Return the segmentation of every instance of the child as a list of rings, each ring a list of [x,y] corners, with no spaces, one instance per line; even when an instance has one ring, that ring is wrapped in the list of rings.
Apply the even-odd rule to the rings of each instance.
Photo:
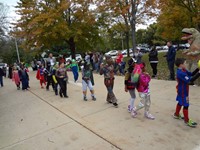
[[[124,81],[125,87],[125,92],[129,92],[131,97],[130,100],[130,105],[128,105],[128,111],[131,112],[133,108],[134,109],[135,109],[134,106],[134,102],[136,97],[135,93],[135,89],[136,85],[132,82],[131,81],[131,76],[134,69],[134,64],[135,66],[136,60],[133,58],[131,58],[128,62],[129,67],[125,75],[125,83]]]
[[[90,69],[90,64],[86,62],[85,61],[84,66],[82,69],[82,84],[83,94],[83,98],[86,102],[87,100],[87,87],[89,88],[91,93],[92,99],[93,100],[94,100],[95,102],[96,98],[94,94],[94,91],[92,83],[91,79],[92,81],[91,75],[92,77],[92,71]]]
[[[78,79],[79,75],[78,71],[79,73],[79,68],[77,63],[75,59],[72,59],[72,61],[70,67],[73,73],[74,77],[74,81],[75,83]]]
[[[60,62],[62,63],[59,63],[59,67],[56,72],[56,76],[58,83],[60,87],[60,93],[59,91],[60,97],[61,97],[65,96],[63,97],[68,98],[67,93],[67,82],[68,78],[67,71],[65,67],[64,63]]]
[[[106,55],[106,64],[101,64],[100,69],[100,75],[104,74],[104,83],[107,89],[107,97],[106,101],[109,103],[112,103],[114,106],[115,107],[117,108],[118,106],[117,100],[115,95],[113,91],[114,83],[114,70],[113,61],[110,55]]]
[[[44,66],[42,65],[40,65],[38,70],[36,76],[37,79],[41,81],[40,82],[41,88],[45,88],[43,86],[43,82],[46,87],[46,83],[44,75],[45,71]]]
[[[54,83],[54,87],[55,95],[58,95],[58,83],[57,79],[55,75],[56,75],[56,71],[58,68],[58,64],[57,64],[53,67],[52,74],[52,79]]]
[[[17,68],[15,67],[13,67],[12,80],[13,81],[14,81],[16,85],[18,90],[20,90],[20,80]]]
[[[177,107],[176,105],[176,110],[174,114],[174,118],[177,119],[181,119],[182,117],[180,115],[180,111],[183,105],[183,109],[184,119],[185,123],[190,127],[196,127],[197,123],[192,121],[188,116],[189,100],[189,87],[188,83],[189,83],[191,79],[192,73],[186,70],[185,59],[181,58],[177,58],[175,62],[176,66],[178,67],[177,72],[177,79],[178,85],[176,86],[177,90],[177,95],[176,99],[178,102]]]
[[[25,69],[24,65],[21,65],[21,70],[18,71],[20,79],[20,80],[22,83],[22,90],[28,90],[28,85],[29,77]]]
[[[51,83],[53,90],[54,88],[54,83],[52,77],[52,70],[53,66],[52,66],[50,61],[48,61],[46,62],[45,75],[44,73],[45,77],[46,82],[47,80],[46,90],[49,91],[49,87]]]
[[[138,93],[139,91],[139,96],[141,99],[139,106],[138,106],[135,111],[133,108],[132,112],[132,116],[135,117],[137,115],[137,111],[142,108],[144,107],[141,107],[141,103],[143,102],[145,110],[144,115],[145,117],[149,119],[153,120],[156,118],[151,114],[149,113],[150,105],[151,105],[150,94],[149,87],[149,83],[151,79],[150,75],[146,72],[145,67],[145,63],[141,63],[140,65],[142,72],[139,77],[139,82],[137,87]]]

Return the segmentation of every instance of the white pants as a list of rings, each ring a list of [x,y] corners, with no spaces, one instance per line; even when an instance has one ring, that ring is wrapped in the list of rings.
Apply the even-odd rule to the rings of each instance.
[[[148,112],[151,104],[150,96],[150,92],[146,93],[141,93],[140,91],[139,96],[141,98],[140,103],[137,108],[137,110],[138,110],[144,107],[145,108],[145,112]],[[142,105],[143,103],[143,107]]]
[[[82,80],[82,89],[83,91],[87,91],[87,86],[90,90],[91,92],[93,89],[93,88],[92,84],[90,80],[84,81],[86,80]]]

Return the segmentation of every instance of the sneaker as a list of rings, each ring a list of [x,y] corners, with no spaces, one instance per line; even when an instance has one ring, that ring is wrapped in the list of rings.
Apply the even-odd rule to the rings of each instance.
[[[114,107],[116,107],[117,109],[118,105],[117,103],[113,103]]]
[[[130,114],[132,110],[131,109],[129,104],[128,106],[128,111]]]
[[[92,96],[92,100],[95,101],[96,101],[96,100],[95,96]]]
[[[137,113],[135,108],[133,108],[131,112],[131,115],[134,119],[136,117]]]
[[[64,96],[64,98],[68,98],[68,96]]]
[[[148,119],[154,120],[155,118],[153,115],[148,112],[145,112],[145,117]]]
[[[174,120],[175,119],[183,120],[185,118],[179,114],[179,116],[175,115],[175,112],[173,115]]]
[[[197,125],[197,123],[192,121],[190,118],[188,122],[185,122],[186,125],[190,127],[196,127]]]
[[[87,97],[84,96],[83,100],[86,101],[87,101]]]
[[[62,98],[63,96],[61,92],[59,92],[60,97]]]

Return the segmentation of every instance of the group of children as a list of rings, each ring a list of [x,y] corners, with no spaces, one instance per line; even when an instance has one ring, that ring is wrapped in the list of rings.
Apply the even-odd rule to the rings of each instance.
[[[22,63],[19,67],[15,66],[13,68],[12,76],[12,80],[14,81],[16,85],[18,90],[20,90],[20,84],[22,84],[22,90],[28,90],[29,87],[30,89],[29,84],[29,77],[28,73],[29,71]]]
[[[128,111],[131,112],[132,117],[136,117],[137,115],[138,110],[142,109],[140,108],[145,108],[145,111],[144,116],[149,119],[156,119],[153,115],[149,113],[150,104],[151,104],[149,87],[149,83],[151,79],[149,74],[145,71],[145,63],[136,64],[135,58],[131,58],[128,62],[129,67],[125,75],[125,83],[124,81],[125,87],[125,91],[130,93],[131,98],[130,99],[130,105],[128,105]],[[187,69],[186,71],[186,60],[183,58],[177,58],[175,62],[175,63],[177,67],[177,74],[176,72],[177,77],[177,81],[178,83],[176,89],[177,87],[177,95],[176,99],[178,103],[177,103],[175,112],[172,116],[176,119],[180,119],[184,120],[185,124],[189,126],[190,127],[196,127],[197,123],[189,119],[188,111],[189,105],[189,83],[194,80],[194,77],[196,80],[196,75],[200,73],[199,68],[197,68],[194,72],[190,73]],[[134,104],[136,98],[135,89],[139,92],[139,96],[141,99],[138,106],[136,108]],[[183,116],[180,115],[180,111],[183,106]],[[200,61],[199,63],[199,67],[200,67]],[[139,81],[134,81],[137,80]]]
[[[144,108],[144,116],[149,119],[154,120],[155,118],[150,112],[151,99],[150,98],[149,82],[151,81],[151,76],[145,71],[145,62],[136,63],[136,59],[132,58],[128,61],[128,68],[125,75],[124,86],[125,84],[125,92],[129,92],[130,96],[130,103],[128,106],[128,110],[131,114],[132,117],[136,117],[140,109]],[[178,101],[175,112],[172,116],[176,119],[182,119],[188,126],[192,127],[196,127],[197,123],[189,119],[188,111],[189,105],[189,83],[196,75],[200,73],[199,68],[198,68],[192,73],[186,70],[186,60],[182,58],[177,58],[175,62],[176,66],[178,67],[176,75],[177,75],[177,95],[176,100]],[[59,93],[61,98],[62,97],[68,98],[67,91],[67,84],[68,80],[67,69],[64,63],[56,64],[49,69],[45,68],[41,64],[37,72],[36,78],[40,81],[41,88],[44,88],[43,84],[48,88],[46,83],[47,77],[51,77],[48,80],[52,82],[52,86],[55,92],[55,95],[58,95],[58,86],[60,89]],[[118,107],[117,99],[113,91],[114,81],[115,80],[114,73],[114,62],[110,56],[106,56],[105,63],[102,63],[100,67],[100,75],[104,75],[104,83],[108,92],[106,100],[107,102],[112,104],[116,107]],[[87,86],[91,93],[92,100],[96,100],[93,87],[94,83],[92,71],[90,67],[90,63],[87,59],[81,68],[82,72],[82,82],[83,100],[87,101]],[[22,65],[19,70],[14,66],[13,73],[13,80],[19,90],[20,88],[20,81],[22,84],[22,90],[26,90],[29,86],[28,70]],[[71,68],[74,75],[74,81],[76,82],[78,79],[78,67],[74,60],[69,68]],[[138,105],[136,107],[134,103],[135,103],[136,95],[135,90],[137,90],[141,99]],[[183,116],[180,115],[180,111],[183,106]]]
[[[37,72],[36,77],[40,82],[41,88],[44,88],[43,84],[45,85],[47,90],[49,90],[49,84],[52,84],[52,87],[55,92],[55,95],[58,95],[58,88],[60,89],[59,92],[60,97],[68,98],[67,91],[68,76],[67,71],[70,68],[72,70],[74,77],[74,82],[76,83],[78,79],[79,75],[79,67],[74,59],[68,64],[66,65],[65,63],[61,62],[58,64],[56,64],[48,69],[47,67],[45,68],[44,69],[44,65],[40,64],[39,68]],[[83,100],[87,101],[87,87],[88,87],[91,93],[92,100],[96,100],[94,93],[93,85],[94,85],[92,70],[90,68],[90,63],[86,61],[85,62],[81,68],[82,70],[82,84],[83,96]],[[46,81],[48,81],[47,83],[46,85]]]
[[[150,75],[146,72],[145,67],[145,63],[142,62],[137,64],[135,59],[133,58],[131,58],[128,62],[129,67],[125,75],[125,83],[124,81],[125,87],[125,92],[129,92],[130,96],[131,96],[130,101],[130,105],[128,105],[128,111],[131,112],[132,117],[136,117],[137,115],[138,110],[142,109],[140,108],[145,108],[145,112],[144,115],[146,118],[154,120],[155,118],[149,111],[151,102],[150,97],[149,83],[151,79]],[[136,108],[134,104],[136,97],[135,90],[136,88],[139,93],[139,96],[141,99],[139,104]]]
[[[44,88],[45,85],[46,87],[47,92],[49,89],[50,84],[51,84],[53,89],[55,93],[55,95],[58,95],[58,84],[60,89],[59,92],[60,97],[63,97],[68,98],[67,91],[67,83],[68,79],[67,70],[65,67],[64,63],[55,64],[51,66],[49,62],[47,62],[47,65],[45,69],[44,66],[45,65],[40,64],[37,72],[36,77],[40,82],[41,88]],[[44,83],[44,87],[43,85]]]

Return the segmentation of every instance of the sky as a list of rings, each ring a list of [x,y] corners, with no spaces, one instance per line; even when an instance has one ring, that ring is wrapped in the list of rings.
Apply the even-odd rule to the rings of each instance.
[[[16,6],[18,1],[20,0],[0,0],[0,3],[1,1],[4,5],[5,4],[9,6],[9,10],[8,15],[9,19],[11,22],[15,22],[16,20],[20,18],[15,12],[15,10],[16,10],[14,6]],[[136,25],[136,30],[139,29],[145,29],[148,27],[145,25],[138,25],[137,27]]]
[[[20,18],[19,15],[16,14],[15,11],[16,10],[15,7],[17,4],[18,0],[0,0],[1,4],[2,2],[3,4],[8,6],[9,8],[7,16],[8,16],[10,22],[14,22],[18,19]]]

